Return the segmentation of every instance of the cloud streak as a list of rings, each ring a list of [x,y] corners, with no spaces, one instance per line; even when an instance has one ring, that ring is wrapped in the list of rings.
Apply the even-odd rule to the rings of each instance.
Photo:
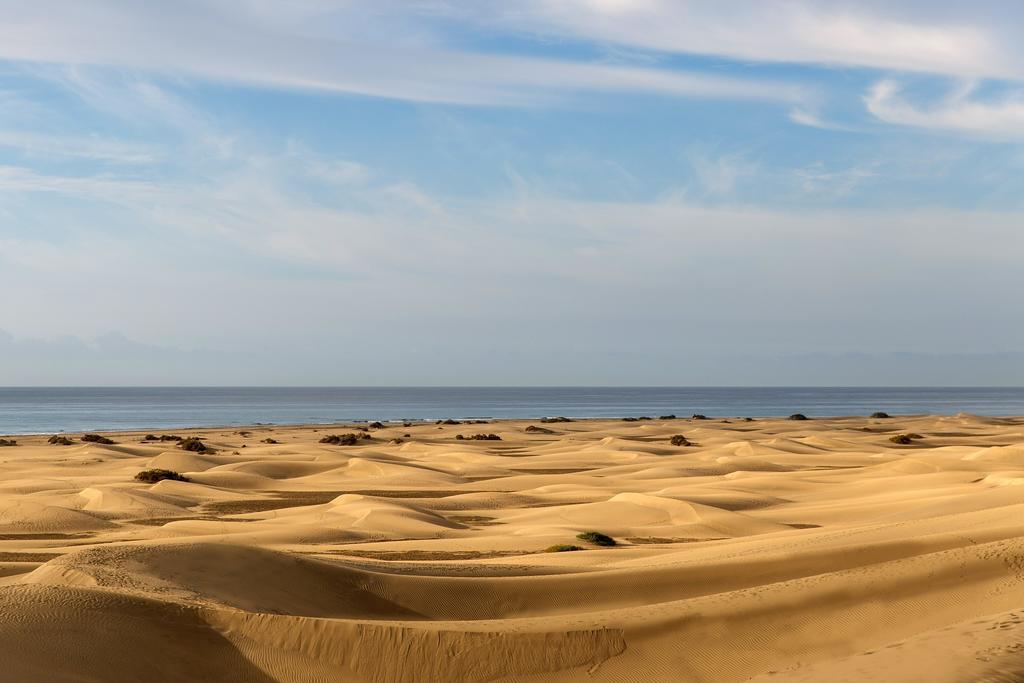
[[[821,3],[797,0],[769,3],[752,0],[725,3],[701,0],[642,0],[634,2],[601,0],[515,0],[471,9],[449,7],[452,12],[467,12],[484,22],[495,11],[503,16],[503,24],[545,35],[559,35],[672,53],[715,55],[741,60],[851,66],[881,69],[1003,78],[1024,78],[1024,65],[1019,48],[1020,35],[1007,35],[1003,29],[1019,11],[1001,3],[947,3],[839,2]]]
[[[44,134],[21,130],[0,130],[0,148],[14,149],[32,157],[78,158],[111,163],[132,165],[151,164],[159,160],[152,147],[94,135],[73,136]]]
[[[983,100],[976,97],[975,84],[971,83],[955,90],[932,106],[917,106],[903,96],[903,92],[899,83],[889,78],[876,83],[865,96],[865,104],[870,113],[885,123],[948,132],[993,139],[1016,140],[1024,139],[1024,91],[1013,92],[998,99]]]
[[[29,6],[10,0],[0,2],[6,20],[0,25],[0,59],[25,62],[112,67],[274,88],[329,91],[414,101],[478,105],[524,106],[559,101],[572,92],[629,92],[685,97],[795,101],[803,96],[800,88],[790,84],[668,69],[645,68],[538,57],[459,51],[405,41],[395,34],[389,42],[360,40],[347,25],[349,5],[314,6],[325,22],[340,28],[329,35],[286,21],[291,10],[273,10],[273,5],[241,3],[229,8],[220,3],[181,2],[172,6],[159,3],[120,3],[110,0],[82,3],[71,0],[56,0]]]

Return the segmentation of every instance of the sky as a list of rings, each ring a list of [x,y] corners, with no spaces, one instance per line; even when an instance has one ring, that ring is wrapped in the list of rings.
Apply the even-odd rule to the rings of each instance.
[[[137,0],[0,0],[0,385],[1024,385],[1024,4],[1014,2],[718,0],[373,0]]]

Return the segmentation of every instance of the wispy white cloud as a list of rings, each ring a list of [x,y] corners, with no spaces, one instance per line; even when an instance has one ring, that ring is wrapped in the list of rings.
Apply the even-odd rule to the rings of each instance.
[[[42,172],[23,167],[10,165],[0,165],[0,192],[46,192],[79,197],[85,199],[124,203],[136,199],[155,198],[168,188],[146,180],[134,180],[111,174],[100,174],[76,176]]]
[[[30,156],[45,157],[67,157],[89,159],[97,161],[132,165],[153,163],[159,159],[159,154],[150,146],[89,134],[83,134],[78,136],[47,134],[29,131],[8,130],[0,130],[0,148],[4,147],[18,150]]]
[[[899,83],[888,78],[875,83],[864,97],[866,108],[878,119],[886,123],[963,134],[977,137],[1015,140],[1024,139],[1024,91],[1018,91],[993,99],[982,99],[977,96],[975,84],[970,82],[954,90],[934,105],[917,105],[906,98]]]
[[[488,23],[496,11],[505,25],[542,34],[566,36],[673,53],[718,55],[741,60],[846,65],[885,69],[1006,78],[1024,78],[1024,61],[1020,52],[1019,13],[1005,3],[971,3],[932,2],[917,4],[905,2],[834,2],[737,0],[729,3],[695,0],[514,0],[510,2],[448,6],[452,12],[462,12]],[[1018,31],[1005,32],[1016,17]]]
[[[755,176],[759,173],[759,166],[738,153],[711,155],[693,149],[687,156],[695,172],[697,181],[703,193],[713,197],[724,197],[732,195],[736,189],[738,183],[745,179]]]
[[[723,75],[549,58],[458,51],[407,39],[396,31],[388,41],[367,39],[348,18],[362,15],[357,5],[312,2],[300,13],[290,4],[246,3],[228,6],[224,3],[128,4],[107,0],[85,3],[69,0],[56,0],[28,6],[13,0],[0,0],[5,20],[0,26],[0,59],[37,63],[103,66],[270,87],[333,91],[417,101],[469,104],[525,105],[560,99],[573,92],[619,92],[656,93],[674,96],[794,101],[802,96],[800,88],[790,84],[728,77]]]
[[[797,169],[793,173],[799,190],[807,196],[812,196],[819,200],[825,199],[832,200],[843,198],[848,196],[863,185],[877,178],[878,172],[870,165],[859,165],[838,170],[827,168],[822,164],[818,163]]]
[[[788,118],[794,123],[807,127],[833,131],[856,132],[865,132],[855,126],[827,119],[812,109],[801,107],[795,107],[789,111]]]

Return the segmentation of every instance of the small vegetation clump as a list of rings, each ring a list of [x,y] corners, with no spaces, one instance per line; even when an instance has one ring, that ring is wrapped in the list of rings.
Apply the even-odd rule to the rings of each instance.
[[[143,440],[146,441],[157,441],[164,442],[173,441],[178,442],[182,441],[182,437],[175,435],[159,435],[147,434]]]
[[[566,423],[574,421],[569,418],[561,416],[555,416],[553,417],[544,417],[540,419],[540,423]]]
[[[438,420],[436,424],[451,425],[457,425],[462,424],[458,421],[450,418],[445,420]]]
[[[548,547],[543,551],[549,553],[565,552],[578,551],[585,549],[577,545],[565,544],[559,544]]]
[[[911,439],[916,440],[925,438],[921,435],[916,433],[907,433],[906,436],[907,436]]]
[[[216,451],[202,442],[198,437],[189,437],[179,441],[179,447],[186,451],[201,453],[212,453]]]
[[[496,434],[490,433],[485,434],[483,433],[477,433],[466,438],[473,440],[498,441],[502,440],[500,436]]]
[[[888,413],[879,411],[880,412],[875,412],[870,415],[870,418],[875,419],[887,419],[891,417]]]
[[[699,414],[693,414],[691,417],[692,420],[704,420],[709,419],[705,416],[707,415]]]
[[[906,434],[898,434],[888,438],[891,442],[902,445],[908,445],[913,443],[913,440],[910,435]]]
[[[104,445],[111,445],[115,443],[114,441],[101,435],[88,433],[83,435],[80,439],[84,442],[101,444]]]
[[[529,433],[548,434],[555,434],[555,431],[547,428],[541,427],[534,425],[530,425],[525,428],[525,432]]]
[[[63,435],[55,435],[48,438],[48,443],[52,445],[57,445],[66,446],[73,445],[74,441],[71,439]]]
[[[404,443],[404,439],[395,437],[388,442],[391,445],[399,445],[403,443]]]
[[[0,438],[0,447],[12,447],[18,445],[16,440],[12,439],[4,439]]]
[[[594,531],[587,531],[577,535],[576,539],[597,545],[607,547],[615,546],[617,543],[615,539],[605,534]]]
[[[753,422],[754,420],[753,418],[749,417],[744,417],[743,420],[745,422]]]
[[[360,437],[353,433],[348,433],[344,434],[340,434],[326,435],[319,440],[320,443],[325,444],[351,446],[358,444]]]
[[[371,422],[368,426],[369,429],[381,429],[386,428],[384,424],[378,421],[373,421],[375,422]]]
[[[640,421],[651,421],[652,419],[651,417],[647,416],[641,416],[637,418]]]
[[[674,446],[690,446],[691,443],[684,435],[678,434],[671,437],[670,442]]]
[[[665,415],[659,416],[659,420],[672,420],[676,419],[676,415],[672,414],[667,414],[669,415]]]
[[[801,413],[795,413],[790,415],[788,419],[798,421],[808,420],[807,416]]]
[[[622,418],[622,421],[627,422],[634,422],[638,421],[638,418],[634,417],[626,417]]]
[[[188,482],[189,478],[175,471],[163,469],[151,469],[142,471],[135,475],[136,480],[146,483],[155,483],[164,480],[170,480]]]
[[[261,441],[261,443],[268,444],[279,444],[280,442],[274,438],[268,437]]]

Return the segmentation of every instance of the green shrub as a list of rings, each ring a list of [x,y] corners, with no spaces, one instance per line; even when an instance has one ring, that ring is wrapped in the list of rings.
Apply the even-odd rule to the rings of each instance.
[[[384,424],[378,421],[374,421],[376,422],[372,422],[368,425],[369,429],[381,429],[386,428]]]
[[[146,483],[155,483],[164,480],[170,480],[188,482],[189,478],[174,471],[163,469],[151,469],[142,471],[135,475],[136,480]]]
[[[272,444],[279,444],[279,440],[278,442],[275,438],[267,437],[261,441],[261,443],[274,445]]]
[[[584,550],[584,548],[576,545],[563,544],[559,544],[548,547],[543,551],[549,553],[562,552],[567,552]]]
[[[189,437],[181,440],[178,444],[180,448],[186,451],[201,453],[214,453],[214,450],[206,445],[197,437]]]
[[[530,425],[525,428],[525,432],[529,433],[548,434],[555,434],[555,431],[547,428],[541,427],[534,425]]]
[[[605,534],[594,531],[581,532],[576,537],[577,539],[583,541],[597,545],[607,547],[615,546],[617,543],[615,539]]]
[[[704,420],[709,419],[705,416],[707,415],[699,414],[693,414],[691,417],[692,420]]]
[[[63,435],[53,435],[48,440],[48,444],[55,445],[67,446],[75,444],[73,440]]]
[[[688,446],[692,444],[684,435],[675,435],[671,437],[670,442],[673,446]]]
[[[540,423],[566,423],[574,421],[569,418],[560,416],[556,416],[554,417],[544,417],[540,419]]]
[[[808,420],[807,416],[801,413],[795,413],[790,415],[788,419],[798,421]]]
[[[667,414],[669,415],[665,415],[659,416],[659,420],[672,420],[676,419],[676,415],[672,414]]]
[[[105,445],[111,445],[115,443],[114,441],[106,437],[96,434],[87,433],[80,438],[83,442],[100,444]]]
[[[321,438],[319,442],[323,444],[352,446],[358,444],[360,437],[353,433],[348,433],[344,434],[340,434],[328,435]]]
[[[891,417],[888,413],[879,411],[880,412],[875,412],[870,415],[870,418],[875,419],[887,419]]]

